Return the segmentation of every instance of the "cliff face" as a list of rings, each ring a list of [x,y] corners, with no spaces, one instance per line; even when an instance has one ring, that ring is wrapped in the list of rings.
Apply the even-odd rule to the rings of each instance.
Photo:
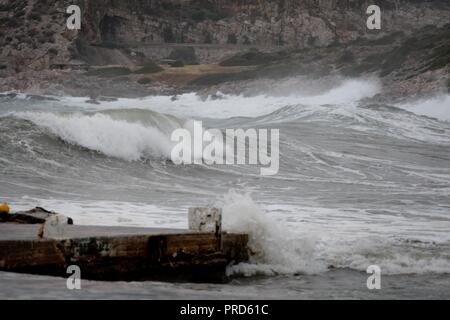
[[[93,1],[79,1],[85,12],[84,21],[87,27],[85,34],[89,40],[98,42],[131,43],[157,43],[172,42],[181,43],[246,44],[260,46],[270,46],[283,45],[296,47],[315,46],[325,46],[334,42],[345,43],[360,37],[371,37],[396,31],[409,32],[426,25],[441,25],[448,22],[450,14],[450,4],[446,1],[411,1],[389,0],[375,1],[382,9],[383,26],[381,31],[371,32],[366,28],[366,9],[374,1],[330,0],[271,0],[267,1],[255,0],[180,0],[121,1],[105,0]]]
[[[369,31],[366,27],[366,8],[374,1],[340,0],[130,0],[125,1],[111,0],[0,0],[0,44],[1,48],[0,59],[8,70],[19,71],[29,68],[33,70],[44,69],[55,63],[65,63],[73,59],[91,57],[91,64],[103,59],[126,61],[131,57],[120,56],[118,52],[105,52],[102,48],[114,49],[140,46],[148,44],[179,43],[255,46],[268,49],[281,46],[299,48],[316,46],[322,47],[337,43],[344,44],[359,38],[376,38],[398,31],[410,33],[426,25],[439,26],[449,22],[450,4],[447,0],[422,1],[412,0],[382,0],[376,1],[382,10],[382,31]],[[82,10],[82,29],[78,31],[67,30],[65,9],[71,4],[78,4]]]
[[[84,13],[84,28],[79,37],[87,43],[93,43],[103,46],[124,46],[148,44],[175,43],[248,45],[267,48],[282,46],[298,48],[317,46],[321,47],[336,43],[344,44],[359,38],[374,38],[398,31],[409,33],[426,25],[440,26],[449,20],[450,8],[448,1],[433,1],[429,2],[389,0],[377,1],[382,9],[382,31],[369,31],[366,27],[366,10],[371,1],[332,0],[272,0],[268,1],[254,0],[181,0],[121,1],[105,0],[93,1],[85,0],[80,2]]]

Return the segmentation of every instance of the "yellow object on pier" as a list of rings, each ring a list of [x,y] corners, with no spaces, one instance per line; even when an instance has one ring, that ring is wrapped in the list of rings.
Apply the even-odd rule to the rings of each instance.
[[[5,202],[6,203],[2,203],[0,206],[0,213],[9,213],[10,211],[10,209],[7,203]]]

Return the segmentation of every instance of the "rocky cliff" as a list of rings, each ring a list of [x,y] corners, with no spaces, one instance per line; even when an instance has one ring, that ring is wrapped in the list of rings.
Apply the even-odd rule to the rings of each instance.
[[[397,31],[411,32],[426,25],[441,25],[448,22],[450,5],[446,0],[431,1],[391,0],[375,1],[382,9],[383,26],[381,31],[369,32],[366,27],[366,9],[373,1],[341,0],[190,0],[114,1],[110,0],[90,1],[79,1],[85,12],[86,36],[92,42],[125,43],[185,43],[242,44],[262,46],[288,46],[292,47],[325,46],[334,42],[345,43],[360,37],[374,37]]]
[[[360,38],[377,38],[400,31],[408,34],[427,25],[439,26],[448,22],[450,15],[450,3],[446,0],[425,1],[405,0],[381,0],[375,1],[382,9],[382,30],[371,31],[366,28],[366,9],[373,1],[341,0],[134,0],[121,1],[112,0],[0,0],[0,65],[11,72],[47,69],[52,65],[69,62],[74,59],[81,59],[93,64],[109,63],[124,64],[133,62],[133,55],[128,55],[126,48],[165,43],[224,45],[239,47],[244,46],[253,46],[268,50],[281,47],[299,48],[310,47],[324,47],[333,44],[345,44]],[[66,29],[66,8],[71,4],[80,5],[82,12],[82,28],[79,32]]]
[[[261,79],[269,89],[279,78],[305,76],[309,77],[342,76],[355,77],[372,75],[382,78],[386,93],[393,97],[408,96],[412,94],[428,94],[450,88],[450,2],[446,0],[381,0],[373,1],[359,0],[95,0],[0,0],[0,91],[17,90],[38,93],[56,93],[86,96],[138,96],[164,92],[170,94],[201,89],[240,92],[252,87],[252,81],[256,80],[256,87],[263,88]],[[191,54],[191,64],[200,62],[200,66],[181,68],[164,67],[164,71],[149,74],[156,68],[152,61],[176,57],[176,50]],[[381,30],[368,30],[366,8],[374,2],[381,7]],[[66,9],[72,3],[81,7],[81,30],[68,30]]]

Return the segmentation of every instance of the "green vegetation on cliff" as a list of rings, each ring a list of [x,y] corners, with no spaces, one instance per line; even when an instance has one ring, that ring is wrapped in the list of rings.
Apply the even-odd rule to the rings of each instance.
[[[91,70],[86,73],[86,75],[90,76],[107,77],[114,77],[127,75],[131,74],[131,70],[129,68],[123,67],[107,67],[105,68],[100,68]]]

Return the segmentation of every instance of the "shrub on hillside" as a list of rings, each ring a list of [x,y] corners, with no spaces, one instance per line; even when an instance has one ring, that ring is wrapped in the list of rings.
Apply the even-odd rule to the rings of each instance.
[[[170,66],[173,67],[184,67],[185,65],[182,60],[177,60],[172,63],[170,63]]]
[[[86,75],[91,76],[108,77],[112,77],[128,75],[132,72],[127,68],[125,67],[108,67],[106,68],[102,68],[91,70],[86,73]]]
[[[277,59],[276,55],[269,53],[264,53],[254,49],[244,53],[240,53],[225,60],[220,63],[221,66],[244,66],[259,65],[269,63]]]
[[[148,84],[152,82],[152,80],[148,78],[142,78],[137,81],[137,82],[142,85],[144,85]]]
[[[192,47],[181,47],[173,50],[168,57],[168,59],[174,60],[178,60],[182,61],[184,65],[194,65],[198,64],[198,60],[195,51],[196,50]]]
[[[134,73],[139,74],[146,74],[159,72],[163,70],[160,66],[155,63],[151,61],[150,61],[145,64],[139,69],[134,72]]]

